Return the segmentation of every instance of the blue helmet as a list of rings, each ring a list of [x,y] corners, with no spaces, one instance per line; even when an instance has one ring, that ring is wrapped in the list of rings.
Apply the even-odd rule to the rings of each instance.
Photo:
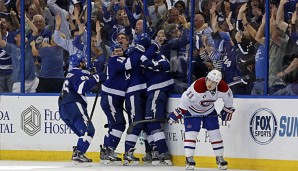
[[[86,61],[86,59],[84,55],[79,53],[77,53],[72,55],[71,55],[69,59],[70,64],[72,67],[76,67],[80,65],[80,62],[82,62]]]
[[[122,48],[122,45],[118,43],[113,43],[110,47],[111,52],[112,52],[116,49],[118,48]]]
[[[143,33],[138,35],[134,38],[134,42],[136,45],[140,45],[146,48],[147,47],[151,44],[151,39],[148,35],[147,33]]]

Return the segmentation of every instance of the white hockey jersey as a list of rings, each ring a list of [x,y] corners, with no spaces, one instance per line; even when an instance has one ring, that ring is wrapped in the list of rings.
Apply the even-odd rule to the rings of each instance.
[[[220,81],[218,85],[214,91],[208,91],[206,85],[206,80],[204,77],[197,80],[183,93],[179,103],[179,107],[184,115],[187,111],[192,115],[207,115],[211,113],[214,109],[214,103],[217,99],[222,98],[224,102],[224,106],[228,108],[233,106],[233,94],[231,90],[227,84],[222,80]]]

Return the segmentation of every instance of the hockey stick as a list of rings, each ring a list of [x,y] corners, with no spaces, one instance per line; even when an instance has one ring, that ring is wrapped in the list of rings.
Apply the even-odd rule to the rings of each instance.
[[[246,84],[248,83],[242,79],[241,79],[230,83],[228,83],[228,86],[233,86],[241,83]]]
[[[94,112],[98,98],[101,88],[100,89],[101,81],[99,81],[97,85],[97,89],[95,98],[92,108],[90,116],[90,119],[89,117],[86,127],[87,125],[86,131],[84,135],[83,141],[85,142],[86,140],[89,128],[89,126],[91,122]],[[103,41],[102,43],[101,41],[100,46],[102,48],[104,56],[106,57],[105,67],[104,71],[106,70],[107,66],[107,61],[109,56],[108,55],[107,50]]]
[[[127,134],[130,134],[135,126],[139,124],[146,123],[154,123],[165,122],[170,118],[162,118],[158,119],[153,119],[143,120],[132,122],[129,126],[127,130]],[[187,116],[183,116],[183,118],[187,118],[204,117],[220,117],[221,119],[221,114],[216,114],[218,115],[197,115]],[[240,79],[240,80],[229,83],[228,85],[231,86],[242,83],[245,84],[247,84],[247,82],[246,82],[242,79]]]
[[[127,130],[127,134],[131,134],[134,127],[139,124],[146,123],[155,123],[164,122],[168,120],[168,118],[161,118],[159,119],[153,119],[143,120],[132,122],[129,126]]]
[[[87,139],[88,134],[87,136],[89,130],[89,126],[91,122],[95,109],[98,98],[100,92],[100,88],[99,87],[101,83],[100,80],[97,85],[98,85],[98,89],[97,89],[95,98],[92,108],[90,116],[88,119],[86,126],[86,131],[84,135],[83,141],[85,142]]]
[[[158,123],[165,122],[169,120],[169,118],[160,118],[158,119],[153,119],[143,120],[132,122],[129,126],[127,130],[127,134],[131,134],[134,127],[139,124],[146,123]],[[219,114],[215,115],[198,115],[186,116],[181,117],[183,118],[196,118],[211,117],[221,117],[221,115]]]

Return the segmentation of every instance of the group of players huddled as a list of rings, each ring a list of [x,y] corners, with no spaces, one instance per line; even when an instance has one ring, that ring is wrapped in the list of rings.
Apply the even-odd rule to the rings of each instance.
[[[86,68],[86,57],[78,53],[70,56],[70,64],[73,68],[67,75],[63,87],[62,92],[59,98],[59,109],[60,115],[63,120],[76,134],[79,138],[76,146],[73,147],[73,154],[72,159],[76,165],[91,165],[92,160],[86,157],[85,154],[95,134],[95,130],[87,111],[86,92],[90,91],[94,86],[101,84],[100,94],[101,98],[100,105],[107,118],[108,131],[104,138],[104,143],[100,147],[100,163],[107,165],[139,165],[140,159],[134,156],[135,146],[139,135],[143,130],[145,137],[146,155],[141,159],[154,165],[172,165],[171,156],[165,139],[165,135],[161,123],[155,122],[150,122],[136,125],[131,132],[126,134],[125,141],[125,151],[122,159],[115,151],[126,128],[125,114],[128,114],[129,123],[136,121],[164,118],[168,117],[170,125],[179,119],[184,117],[185,133],[184,147],[186,156],[186,169],[194,169],[195,162],[193,158],[196,144],[196,137],[200,130],[202,122],[203,128],[207,129],[213,149],[216,155],[216,159],[219,169],[226,169],[228,164],[223,158],[223,143],[219,129],[218,116],[213,103],[219,98],[222,98],[224,102],[224,107],[220,114],[222,121],[230,121],[235,110],[233,107],[233,93],[227,84],[222,79],[222,73],[217,70],[210,71],[206,77],[196,80],[182,95],[178,107],[166,117],[166,109],[170,90],[173,86],[174,81],[169,73],[170,67],[169,61],[159,51],[159,45],[153,41],[146,33],[142,33],[134,38],[134,46],[124,50],[120,44],[116,43],[111,46],[111,56],[107,59],[105,72],[89,72]]]
[[[168,93],[174,82],[169,73],[170,65],[167,59],[158,51],[159,45],[151,41],[151,38],[146,34],[139,34],[134,39],[135,46],[131,47],[124,51],[121,45],[116,43],[111,46],[112,55],[108,58],[105,71],[106,72],[93,74],[86,70],[86,60],[84,56],[80,54],[75,54],[70,56],[70,63],[73,68],[67,75],[63,87],[62,93],[59,99],[59,110],[61,117],[74,131],[79,137],[77,145],[74,149],[72,160],[81,163],[88,163],[92,161],[84,155],[88,148],[94,135],[95,129],[87,113],[87,105],[85,93],[91,90],[99,81],[101,85],[101,90],[100,94],[101,98],[100,105],[107,118],[108,124],[108,132],[104,138],[104,143],[101,147],[100,154],[101,163],[106,164],[122,164],[122,160],[115,151],[126,128],[126,123],[124,110],[128,113],[129,122],[155,118],[166,118],[166,108],[169,94]],[[133,155],[139,134],[143,131],[147,134],[146,156],[142,159],[155,165],[165,164],[172,165],[171,158],[166,142],[164,133],[160,123],[138,124],[133,130],[131,134],[127,134],[125,140],[125,152],[123,156],[124,165],[138,164],[140,160]]]

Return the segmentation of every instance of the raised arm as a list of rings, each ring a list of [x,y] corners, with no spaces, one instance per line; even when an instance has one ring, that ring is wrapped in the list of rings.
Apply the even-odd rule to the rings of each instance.
[[[2,35],[1,31],[0,32],[0,45],[2,48],[6,46],[7,44],[7,42],[2,39]],[[2,30],[1,25],[2,24],[0,21],[0,30],[1,30]]]
[[[286,31],[288,27],[288,23],[284,22],[284,8],[285,4],[289,1],[287,0],[281,0],[277,10],[276,19],[276,23],[279,28],[280,29],[284,32],[286,32]]]
[[[255,39],[257,42],[263,45],[264,45],[265,39],[264,35],[264,31],[266,19],[266,15],[264,13],[261,24],[256,34]]]
[[[27,16],[26,14],[25,16],[25,20],[29,26],[32,31],[32,36],[37,36],[38,34],[38,30],[36,26],[34,24]]]
[[[32,49],[32,55],[35,56],[40,56],[38,50],[37,50],[35,45],[35,41],[33,40],[30,44],[30,45]]]
[[[244,28],[246,28],[249,33],[252,37],[255,37],[256,35],[256,31],[250,24],[247,19],[245,14],[243,12],[243,18],[242,16],[243,22],[242,20]]]

